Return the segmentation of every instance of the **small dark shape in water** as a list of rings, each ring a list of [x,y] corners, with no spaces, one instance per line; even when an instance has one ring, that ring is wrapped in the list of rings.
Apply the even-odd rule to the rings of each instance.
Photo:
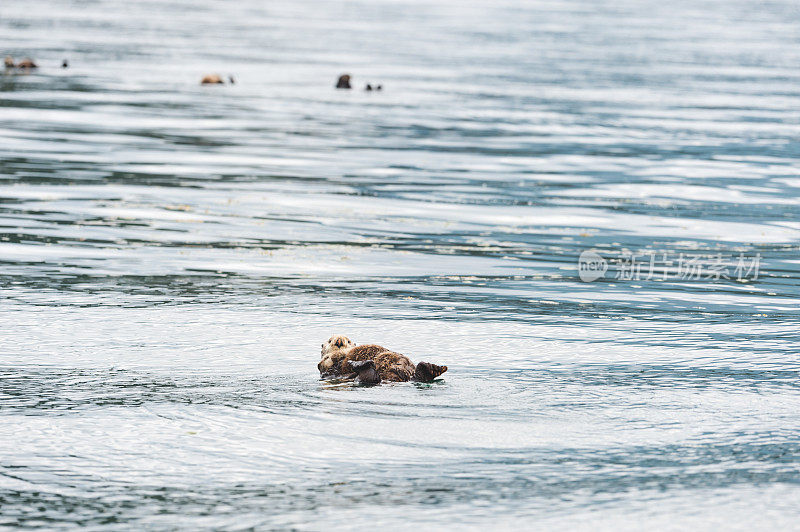
[[[351,89],[350,80],[351,76],[348,74],[342,74],[338,79],[336,87],[338,89]]]
[[[65,69],[69,67],[68,60],[64,59],[62,62],[61,67],[63,69]]]
[[[372,84],[367,84],[365,88],[366,91],[372,91],[373,89],[371,85]]]
[[[231,75],[229,75],[228,79],[230,84],[232,85],[236,83],[235,78]]]
[[[382,85],[377,85],[375,89],[377,91],[381,91],[382,89]]]
[[[223,78],[217,74],[210,74],[203,77],[201,81],[201,85],[210,84],[224,84]]]
[[[17,68],[26,70],[39,68],[38,67],[38,65],[30,58],[25,58],[17,64]]]

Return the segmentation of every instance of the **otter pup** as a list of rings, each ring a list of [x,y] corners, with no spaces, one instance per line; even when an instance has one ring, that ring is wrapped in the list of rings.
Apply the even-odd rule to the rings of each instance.
[[[355,361],[372,360],[379,354],[387,350],[381,346],[372,344],[357,346],[348,338],[342,335],[334,335],[327,342],[322,344],[322,356],[321,360],[318,364],[318,368],[323,378],[346,375],[352,373],[352,369],[345,365],[345,361]]]
[[[201,85],[210,84],[225,84],[221,76],[217,74],[210,74],[204,76],[201,81]]]
[[[336,86],[337,89],[351,89],[350,80],[351,76],[348,74],[342,74],[338,79]]]
[[[334,335],[327,342],[322,344],[321,358],[318,367],[322,378],[340,377],[347,378],[354,378],[357,384],[377,384],[382,381],[399,382],[406,382],[412,380],[423,382],[429,382],[447,371],[447,367],[424,362],[415,365],[405,356],[374,344],[357,346],[348,338],[342,335]]]
[[[14,60],[12,56],[8,55],[7,55],[4,60],[4,65],[6,69],[13,69],[15,66]]]

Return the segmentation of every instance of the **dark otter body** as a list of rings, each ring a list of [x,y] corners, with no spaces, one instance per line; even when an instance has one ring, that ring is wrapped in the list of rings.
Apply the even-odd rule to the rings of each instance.
[[[337,89],[351,89],[350,79],[350,75],[346,74],[342,74],[338,79],[336,86]]]

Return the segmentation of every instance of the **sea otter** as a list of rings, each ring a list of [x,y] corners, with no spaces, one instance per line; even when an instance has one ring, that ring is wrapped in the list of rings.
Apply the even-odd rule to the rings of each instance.
[[[4,65],[6,70],[14,70],[28,72],[33,69],[37,69],[38,65],[30,58],[26,57],[19,62],[15,64],[13,56],[7,55],[4,60]]]
[[[350,78],[352,77],[348,74],[343,74],[337,79],[336,89],[351,89]]]
[[[357,384],[377,384],[382,381],[405,382],[412,380],[423,382],[429,382],[447,371],[447,367],[424,362],[415,365],[404,355],[392,351],[378,345],[372,344],[358,346],[344,335],[334,335],[326,342],[322,344],[321,357],[318,367],[322,378],[338,377],[355,379]]]
[[[204,76],[201,81],[201,84],[205,85],[206,84],[225,84],[221,76],[217,74],[210,74]]]
[[[27,70],[34,69],[38,68],[38,66],[32,59],[28,58],[24,58],[23,60],[18,63],[17,63],[16,67],[19,69]]]

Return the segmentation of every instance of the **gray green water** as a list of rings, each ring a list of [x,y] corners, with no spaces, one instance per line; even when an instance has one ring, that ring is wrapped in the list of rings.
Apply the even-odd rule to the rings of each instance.
[[[117,529],[544,528],[606,529],[796,528],[800,492],[800,8],[795,1],[464,2],[395,0],[364,2],[229,2],[4,0],[0,6],[0,54],[32,55],[42,67],[31,75],[0,75],[0,527]],[[443,379],[431,385],[333,386],[318,382],[319,344],[335,331],[450,367]],[[758,277],[695,279],[671,270],[617,280],[629,252],[643,257],[760,257]],[[578,278],[578,256],[591,248],[611,263],[605,277],[586,284]],[[199,78],[210,71],[238,77],[235,86],[200,87]],[[358,90],[336,92],[331,85],[348,70]],[[360,90],[367,81],[385,85],[380,94]]]

